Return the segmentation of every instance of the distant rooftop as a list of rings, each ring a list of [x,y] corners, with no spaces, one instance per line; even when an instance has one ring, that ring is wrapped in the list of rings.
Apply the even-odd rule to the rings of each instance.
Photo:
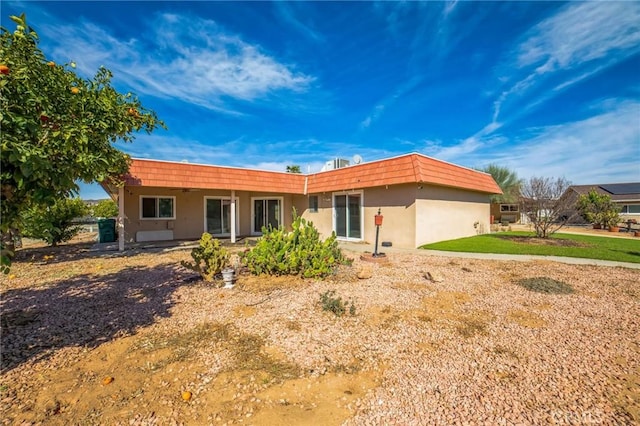
[[[580,194],[587,194],[591,189],[595,189],[599,193],[609,195],[613,201],[640,201],[640,182],[631,182],[627,183],[600,184],[584,185],[576,185],[569,187]]]

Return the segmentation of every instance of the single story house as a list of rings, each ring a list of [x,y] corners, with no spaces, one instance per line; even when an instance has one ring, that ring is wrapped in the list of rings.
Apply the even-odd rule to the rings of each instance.
[[[580,195],[587,194],[593,189],[598,193],[602,195],[608,195],[614,203],[620,206],[621,211],[620,215],[623,222],[630,219],[635,219],[640,221],[640,182],[631,182],[627,183],[600,184],[584,185],[573,185],[568,188],[562,196],[573,200],[572,205],[577,201]],[[574,211],[567,214],[573,215],[575,212],[576,222],[584,223],[582,217]]]
[[[233,242],[239,237],[261,235],[262,226],[291,226],[293,208],[303,217],[312,221],[324,238],[334,232],[341,240],[374,242],[376,229],[373,218],[380,211],[384,218],[380,231],[380,241],[389,241],[396,247],[413,248],[428,243],[474,235],[489,229],[489,195],[502,193],[500,188],[489,174],[456,165],[415,153],[405,155],[309,174],[302,174],[144,159],[133,159],[123,187],[116,187],[104,182],[103,187],[118,204],[120,212],[118,220],[120,250],[124,249],[124,242],[197,239],[206,231],[217,237],[228,238]]]

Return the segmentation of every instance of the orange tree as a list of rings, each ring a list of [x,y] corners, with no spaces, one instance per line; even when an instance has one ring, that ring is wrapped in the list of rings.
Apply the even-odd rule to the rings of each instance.
[[[1,194],[0,204],[2,221],[0,227],[3,236],[2,271],[7,272],[12,254],[11,230],[19,228],[20,212],[35,204],[52,204],[55,200],[78,192],[77,181],[91,182],[110,179],[116,182],[128,169],[129,157],[114,146],[115,141],[132,141],[134,133],[143,130],[149,133],[159,126],[165,127],[153,111],[144,108],[135,95],[118,93],[111,85],[112,73],[102,66],[93,78],[87,79],[76,74],[74,63],[58,64],[48,60],[38,46],[39,38],[35,31],[27,25],[25,15],[11,17],[17,28],[12,32],[4,27],[0,28],[0,58]]]

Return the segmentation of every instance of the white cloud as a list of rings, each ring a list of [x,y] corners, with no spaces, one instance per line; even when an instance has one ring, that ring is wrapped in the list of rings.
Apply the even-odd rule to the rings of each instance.
[[[504,75],[500,78],[507,86],[494,103],[493,118],[495,122],[504,111],[506,103],[531,95],[537,95],[542,84],[550,77],[566,80],[530,104],[529,109],[555,96],[563,90],[625,60],[640,51],[640,2],[575,2],[568,5],[552,16],[542,21],[529,30],[513,52],[515,59],[509,61],[502,69]]]
[[[517,62],[520,67],[543,63],[541,73],[561,69],[572,68],[587,62],[605,57],[614,52],[637,51],[640,43],[640,3],[634,2],[577,2],[564,9],[559,13],[541,22],[531,30],[526,40],[519,46]]]
[[[320,171],[325,162],[334,158],[343,158],[351,160],[356,153],[368,161],[387,157],[396,153],[376,148],[363,148],[357,144],[340,142],[324,141],[313,139],[285,140],[248,140],[243,136],[233,140],[224,141],[211,145],[194,140],[156,133],[152,135],[139,134],[133,143],[118,142],[117,147],[135,158],[145,158],[170,161],[187,161],[191,163],[254,168],[265,170],[286,171],[286,165],[299,165],[304,173]]]
[[[457,144],[443,147],[441,143],[437,143],[427,142],[423,152],[432,157],[462,165],[469,164],[469,160],[477,156],[477,152],[486,152],[499,144],[504,143],[505,138],[501,136],[481,137],[483,136],[475,135],[461,141]]]
[[[210,145],[194,140],[186,139],[174,136],[165,136],[155,132],[153,135],[143,134],[136,135],[136,139],[131,143],[118,142],[117,147],[123,151],[136,158],[145,158],[170,161],[187,161],[191,163],[214,164],[224,164],[233,159],[233,154],[225,144]],[[231,141],[226,144],[237,144],[237,141]]]
[[[373,109],[373,110],[370,115],[365,118],[360,124],[361,129],[367,128],[381,116],[385,108],[385,104],[377,104]]]
[[[286,172],[286,167],[292,165],[296,165],[300,166],[300,171],[304,174],[319,172],[324,164],[323,162],[307,162],[285,161],[281,161],[279,162],[269,162],[247,163],[240,166],[243,167],[261,170],[276,171],[282,172]]]
[[[382,101],[375,105],[371,112],[364,120],[360,122],[360,130],[365,129],[369,127],[381,117],[386,109],[394,105],[399,99],[419,85],[422,80],[422,76],[416,75],[399,85],[390,95],[385,97]]]
[[[136,92],[167,98],[177,99],[215,110],[231,112],[227,100],[231,99],[252,101],[282,90],[298,92],[306,90],[314,78],[296,71],[293,67],[279,62],[256,46],[248,44],[235,35],[227,33],[213,21],[194,17],[188,17],[172,14],[164,14],[151,21],[149,27],[141,31],[138,39],[120,40],[104,29],[89,22],[79,24],[80,29],[58,23],[43,27],[47,40],[54,40],[53,56],[76,61],[81,72],[92,73],[103,64],[114,72],[116,81],[123,82]]]
[[[503,165],[516,171],[521,178],[536,176],[558,177],[563,176],[577,184],[638,181],[640,177],[640,101],[623,101],[611,99],[594,106],[591,111],[592,115],[584,119],[559,125],[527,129],[524,135],[518,138],[508,139],[498,136],[472,137],[455,146],[445,148],[431,147],[427,149],[429,155],[469,166],[482,166],[492,163]]]
[[[374,2],[374,11],[386,21],[386,30],[391,38],[399,45],[408,45],[410,55],[402,61],[406,78],[398,84],[385,96],[378,103],[365,119],[359,123],[360,130],[367,129],[381,118],[385,109],[390,111],[397,102],[425,82],[434,78],[441,78],[442,73],[447,73],[451,71],[444,68],[448,57],[459,52],[458,46],[466,39],[472,36],[486,17],[492,13],[489,7],[474,10],[473,14],[465,17],[463,25],[459,25],[454,19],[457,11],[463,7],[469,7],[458,0],[442,2],[422,2],[416,1]]]
[[[538,129],[537,134],[528,140],[523,141],[507,154],[511,163],[517,168],[520,175],[524,177],[545,175],[550,176],[564,176],[578,184],[620,181],[640,181],[640,126],[638,122],[640,115],[640,103],[631,101],[621,102],[611,101],[617,104],[608,110],[579,121]]]

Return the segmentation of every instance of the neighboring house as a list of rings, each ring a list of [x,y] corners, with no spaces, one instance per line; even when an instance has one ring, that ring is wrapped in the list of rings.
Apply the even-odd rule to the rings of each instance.
[[[492,202],[490,208],[490,213],[494,223],[496,222],[503,223],[501,222],[517,223],[521,222],[521,216],[520,207],[518,203],[504,203]]]
[[[293,208],[303,217],[312,221],[324,238],[335,232],[341,240],[374,242],[375,236],[374,217],[380,209],[384,219],[380,232],[380,241],[389,241],[396,247],[414,248],[427,243],[469,236],[489,229],[489,196],[502,193],[491,175],[414,153],[307,175],[249,169],[141,159],[133,159],[124,187],[117,188],[103,182],[103,187],[118,202],[123,220],[119,220],[121,240],[120,249],[124,249],[124,242],[165,240],[196,239],[205,231],[217,237],[227,237],[234,241],[239,237],[260,235],[263,226],[291,226]]]
[[[623,221],[630,219],[635,219],[640,221],[640,182],[632,182],[628,183],[603,184],[581,185],[574,185],[569,187],[561,197],[570,197],[572,206],[577,201],[580,195],[588,194],[591,189],[595,189],[600,194],[610,195],[612,201],[619,205],[621,209],[620,215]],[[574,211],[567,213],[571,214],[575,213],[576,221],[584,223],[582,217]]]

